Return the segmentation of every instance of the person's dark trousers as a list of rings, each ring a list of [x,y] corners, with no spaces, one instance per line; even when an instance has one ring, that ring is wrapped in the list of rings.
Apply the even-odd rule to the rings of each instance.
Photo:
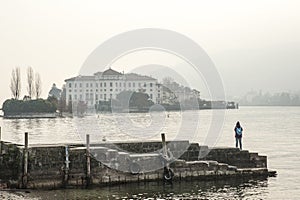
[[[238,148],[238,142],[241,150],[242,150],[242,138],[240,137],[236,137],[236,148]]]

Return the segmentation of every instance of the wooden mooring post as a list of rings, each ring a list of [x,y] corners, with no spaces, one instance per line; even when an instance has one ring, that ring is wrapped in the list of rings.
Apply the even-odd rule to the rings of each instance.
[[[26,189],[27,188],[28,178],[28,132],[25,132],[25,140],[24,153],[24,157],[23,155],[24,160],[23,162],[24,164],[23,169],[22,184],[22,188]]]
[[[68,182],[69,178],[69,163],[70,165],[69,156],[69,148],[67,144],[65,147],[65,167],[64,172],[63,183],[63,187],[67,187]]]
[[[0,156],[2,153],[2,144],[1,131],[1,125],[0,127]]]
[[[168,151],[165,137],[165,133],[163,133],[161,134],[162,142],[162,147],[163,157],[165,161],[164,166],[164,170],[163,177],[164,181],[166,181],[170,183],[172,183],[172,181],[174,174],[171,168],[170,167],[169,163],[170,159],[168,153]]]
[[[86,136],[86,162],[87,166],[85,167],[87,167],[86,174],[86,186],[88,187],[90,185],[91,181],[91,168],[90,153],[90,136],[88,133]]]
[[[162,142],[162,146],[163,156],[166,157],[167,157],[167,147],[165,137],[165,133],[163,133],[161,134]]]

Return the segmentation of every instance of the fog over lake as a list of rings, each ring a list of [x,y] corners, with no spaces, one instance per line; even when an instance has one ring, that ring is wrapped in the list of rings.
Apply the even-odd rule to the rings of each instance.
[[[42,3],[13,1],[2,2],[0,8],[1,17],[0,48],[1,57],[0,62],[1,71],[0,76],[0,103],[11,96],[9,88],[11,70],[16,67],[20,67],[22,75],[22,98],[26,93],[26,77],[25,73],[28,66],[32,66],[35,71],[40,73],[42,80],[42,96],[46,97],[53,83],[61,87],[66,79],[77,75],[84,61],[93,50],[103,42],[115,35],[130,30],[149,27],[167,29],[181,33],[198,43],[207,53],[214,63],[220,74],[228,97],[240,96],[253,89],[272,92],[299,92],[300,79],[298,78],[300,70],[300,14],[298,10],[300,2],[291,0],[283,1],[260,0],[242,2],[234,0],[207,2],[192,1],[188,3],[176,1],[152,2],[147,4],[137,1],[127,2],[111,1],[104,4],[98,1],[84,2],[74,2],[46,1]],[[130,61],[119,62],[118,70],[127,72],[138,66],[153,64],[163,64],[166,59],[149,55],[147,61],[142,57]],[[173,70],[175,65],[182,65],[182,62],[171,63],[165,62]],[[204,97],[209,97],[204,88],[198,86]]]

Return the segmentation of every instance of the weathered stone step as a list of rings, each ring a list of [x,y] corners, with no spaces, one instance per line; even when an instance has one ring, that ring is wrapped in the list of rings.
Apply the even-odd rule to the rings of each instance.
[[[219,163],[216,161],[208,160],[210,161],[191,161],[177,160],[171,164],[171,168],[174,169],[175,174],[182,177],[190,176],[194,177],[199,176],[212,176],[227,175],[231,175],[236,173],[237,171],[237,167],[229,165],[225,163]]]
[[[130,153],[119,151],[115,149],[111,149],[106,147],[95,146],[91,146],[90,151],[92,155],[97,161],[102,163],[107,166],[124,172],[135,173],[142,173],[162,168],[163,166],[162,158],[160,153],[139,153],[141,154],[134,153]],[[72,151],[82,151],[86,150],[86,147],[75,147],[70,149]],[[136,169],[133,169],[133,165],[134,167]]]

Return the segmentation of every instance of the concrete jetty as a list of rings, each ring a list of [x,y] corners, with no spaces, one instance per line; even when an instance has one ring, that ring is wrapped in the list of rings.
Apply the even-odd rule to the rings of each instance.
[[[44,145],[30,146],[14,144],[7,142],[1,141],[0,158],[0,188],[51,188],[49,189],[76,187],[83,188],[91,186],[103,186],[133,182],[162,181],[168,181],[177,182],[183,180],[214,180],[231,178],[258,177],[276,176],[276,172],[268,170],[267,165],[267,157],[245,150],[240,150],[237,148],[212,148],[187,141],[166,141],[166,147],[167,151],[165,156],[162,151],[163,147],[162,141],[144,142],[127,142],[95,144],[80,145],[76,144],[56,145]],[[166,175],[166,166],[168,166],[168,170]]]

